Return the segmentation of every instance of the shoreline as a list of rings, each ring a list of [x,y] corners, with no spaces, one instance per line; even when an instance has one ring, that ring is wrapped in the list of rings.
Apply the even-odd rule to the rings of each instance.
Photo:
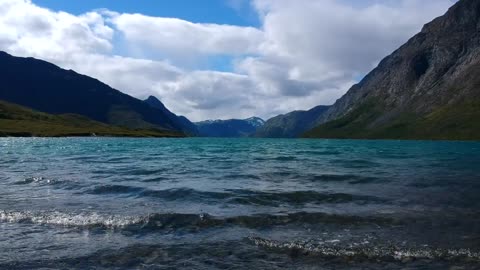
[[[420,139],[422,138],[414,139],[382,138],[375,139],[369,138],[311,138],[307,137],[289,138],[282,138],[274,137],[276,138],[264,137],[214,137],[194,136],[190,136],[183,134],[153,135],[116,134],[103,134],[75,133],[69,134],[47,135],[42,135],[27,133],[13,133],[6,134],[0,132],[0,138],[130,138],[134,139],[136,138],[140,139],[149,138],[191,138],[214,139],[253,139],[292,140],[309,140],[313,141],[318,140],[349,141],[359,141],[374,142],[381,141],[404,142],[457,142],[480,143],[480,139]]]
[[[183,134],[157,134],[159,135],[151,134],[147,135],[125,134],[107,134],[85,133],[74,133],[62,134],[44,135],[25,132],[12,133],[8,133],[0,132],[0,138],[72,138],[76,137],[81,138],[184,138],[189,137]]]

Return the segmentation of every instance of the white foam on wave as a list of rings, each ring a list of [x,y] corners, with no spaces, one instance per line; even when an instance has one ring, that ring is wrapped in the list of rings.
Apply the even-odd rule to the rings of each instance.
[[[28,177],[13,183],[13,184],[18,185],[36,184],[37,185],[52,185],[56,184],[61,183],[61,181],[54,179],[49,178],[41,176],[36,176],[32,177]]]
[[[414,259],[443,259],[447,260],[452,259],[465,259],[469,260],[480,261],[480,252],[476,252],[469,249],[439,249],[423,247],[424,248],[416,248],[373,246],[366,246],[354,248],[327,245],[304,242],[283,242],[257,237],[249,237],[250,241],[254,242],[255,245],[266,248],[285,250],[294,250],[303,252],[306,254],[312,254],[327,257],[348,257],[352,258],[359,257],[371,259],[388,258],[392,258],[399,261]]]
[[[0,210],[0,222],[7,222],[11,223],[26,222],[41,224],[47,224],[65,226],[90,226],[119,227],[124,227],[130,225],[139,224],[145,221],[145,218],[141,217],[130,217],[109,215],[103,215],[96,213],[77,213],[79,214],[62,213],[57,211],[47,212],[16,211],[6,211]]]

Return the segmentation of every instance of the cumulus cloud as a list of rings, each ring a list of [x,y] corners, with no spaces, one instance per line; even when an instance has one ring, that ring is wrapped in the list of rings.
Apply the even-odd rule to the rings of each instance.
[[[112,48],[111,40],[114,33],[113,29],[104,24],[104,19],[100,14],[93,12],[84,14],[79,16],[75,16],[64,12],[52,12],[46,9],[38,7],[28,1],[2,0],[0,3],[0,22],[1,32],[0,36],[2,48],[16,54],[36,56],[50,59],[53,58],[63,59],[68,58],[69,55],[79,53],[108,53]]]
[[[0,49],[16,55],[37,57],[97,78],[120,90],[139,98],[152,94],[157,95],[173,112],[185,115],[193,120],[216,118],[247,117],[255,115],[267,118],[276,114],[298,109],[306,109],[321,104],[331,104],[345,92],[359,77],[364,75],[384,57],[421,29],[422,25],[444,12],[453,4],[452,0],[351,1],[347,0],[252,0],[251,4],[260,18],[261,24],[259,28],[228,25],[194,23],[174,18],[164,18],[102,10],[96,10],[80,15],[52,11],[38,6],[28,0],[0,0]],[[199,61],[219,56],[231,58],[233,69],[229,72],[221,72],[214,70],[197,70],[183,63]],[[233,6],[240,5],[245,6],[245,0],[228,2]]]
[[[152,17],[139,14],[117,14],[112,16],[111,20],[118,30],[123,33],[130,46],[147,47],[144,49],[152,49],[167,53],[180,54],[229,54],[239,55],[256,53],[258,50],[258,45],[262,42],[263,34],[260,30],[252,27],[244,27],[227,25],[192,23],[184,20],[173,18],[168,18]]]

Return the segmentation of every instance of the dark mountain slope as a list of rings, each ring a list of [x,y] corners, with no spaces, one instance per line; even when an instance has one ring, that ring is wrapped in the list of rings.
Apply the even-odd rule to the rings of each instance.
[[[219,120],[209,120],[196,123],[198,129],[201,136],[208,137],[247,137],[252,135],[260,128],[264,125],[265,121],[257,117],[253,117],[246,119],[241,119]]]
[[[114,136],[137,137],[177,137],[183,134],[168,131],[154,130],[134,130],[115,126],[111,126],[100,122],[94,121],[83,116],[71,114],[54,115],[35,111],[25,107],[0,100],[0,136],[47,136],[51,137],[68,136]]]
[[[324,124],[306,133],[306,137],[363,138],[435,139],[480,139],[480,130],[478,124],[480,97],[480,0],[460,0],[443,16],[424,26],[422,31],[385,59],[358,84],[354,86],[325,113],[318,120]]]
[[[149,96],[144,102],[151,106],[152,107],[158,109],[162,111],[163,115],[167,116],[176,126],[180,127],[180,130],[185,133],[189,135],[195,136],[199,134],[198,130],[195,124],[194,124],[184,116],[178,116],[167,109],[162,102],[155,97],[153,96]]]
[[[318,106],[307,111],[295,111],[284,115],[280,115],[272,118],[267,121],[264,126],[260,127],[255,134],[256,137],[277,138],[292,138],[297,137],[316,126],[318,124],[317,119],[325,112],[326,112],[329,106]]]
[[[161,110],[153,108],[142,101],[120,92],[97,80],[87,76],[79,74],[71,70],[64,70],[50,63],[32,58],[15,57],[0,51],[0,99],[26,106],[40,111],[55,114],[72,113],[82,115],[100,122],[132,128],[159,128],[182,131],[183,127],[173,121]]]

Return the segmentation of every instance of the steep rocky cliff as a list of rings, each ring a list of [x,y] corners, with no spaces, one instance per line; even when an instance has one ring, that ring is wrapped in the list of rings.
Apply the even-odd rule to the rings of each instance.
[[[459,0],[447,13],[424,26],[421,32],[416,35],[385,59],[358,84],[354,86],[330,108],[316,120],[322,124],[304,135],[308,137],[363,138],[405,138],[434,139],[480,139],[480,0]]]

